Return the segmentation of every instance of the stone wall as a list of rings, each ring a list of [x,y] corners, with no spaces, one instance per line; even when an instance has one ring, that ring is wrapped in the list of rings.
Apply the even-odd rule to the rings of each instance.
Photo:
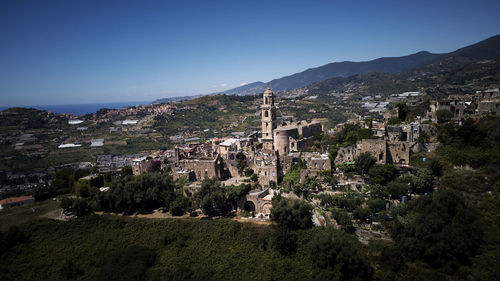
[[[500,114],[500,101],[496,100],[498,101],[483,101],[479,102],[478,107],[478,112],[481,114],[491,114],[493,115]]]
[[[311,137],[315,135],[317,133],[321,133],[322,131],[322,127],[321,123],[317,122],[306,123],[305,121],[302,121],[298,127],[298,133],[304,137],[305,138]]]
[[[150,161],[148,160],[145,160],[141,161],[131,161],[132,171],[135,176],[137,176],[147,171],[147,168],[150,163]]]
[[[357,155],[356,147],[355,145],[351,145],[353,146],[341,147],[337,153],[336,157],[334,161],[335,164],[338,165],[343,163],[346,162],[354,161],[354,160]]]
[[[364,139],[357,143],[357,154],[354,156],[356,157],[360,154],[366,152],[370,153],[376,160],[377,158],[377,163],[382,164],[386,163],[387,159],[387,148],[386,141],[383,139]]]
[[[425,132],[431,139],[437,136],[437,128],[435,125],[431,124],[421,124],[420,127],[421,133],[423,133]]]
[[[178,165],[180,169],[185,170],[191,170],[194,172],[196,181],[204,180],[205,176],[211,178],[215,177],[216,178],[220,178],[221,176],[222,161],[219,156],[214,159],[186,159],[180,160]]]
[[[314,153],[303,153],[302,158],[303,161],[305,161],[307,169],[317,171],[330,170],[331,168],[331,162],[329,158],[326,154]]]
[[[254,170],[254,171],[258,176],[258,180],[260,185],[264,186],[268,186],[272,180],[274,183],[278,183],[279,174],[278,167],[278,158],[276,155],[256,154],[254,157],[254,161],[249,163],[250,164],[250,168]]]
[[[388,152],[387,163],[402,164],[409,164],[410,158],[410,147],[409,143],[404,142],[400,142],[400,143],[389,144],[388,147]]]
[[[267,218],[269,217],[272,206],[272,201],[273,193],[268,189],[260,191],[256,190],[252,191],[244,197],[241,198],[238,202],[238,210],[250,211],[254,212],[255,215],[260,214]]]

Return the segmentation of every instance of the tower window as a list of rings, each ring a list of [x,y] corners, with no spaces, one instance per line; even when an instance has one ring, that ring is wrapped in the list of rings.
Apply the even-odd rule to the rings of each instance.
[[[265,117],[269,117],[269,115],[268,111],[265,111]]]
[[[268,99],[269,98],[265,97],[265,104],[268,104]]]

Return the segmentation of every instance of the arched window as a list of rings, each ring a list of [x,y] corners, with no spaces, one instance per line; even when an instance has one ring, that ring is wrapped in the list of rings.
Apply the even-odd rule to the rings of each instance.
[[[265,97],[265,104],[268,104],[268,99],[269,98]]]
[[[265,111],[265,117],[269,117],[269,115],[268,111]]]

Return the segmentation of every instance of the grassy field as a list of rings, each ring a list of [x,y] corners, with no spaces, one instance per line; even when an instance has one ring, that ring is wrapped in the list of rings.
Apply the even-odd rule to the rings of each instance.
[[[37,202],[31,205],[21,206],[3,210],[0,211],[0,231],[4,231],[8,230],[12,226],[19,225],[24,223],[30,220],[38,218],[56,210],[60,209],[59,203],[58,201],[46,200],[47,201]]]

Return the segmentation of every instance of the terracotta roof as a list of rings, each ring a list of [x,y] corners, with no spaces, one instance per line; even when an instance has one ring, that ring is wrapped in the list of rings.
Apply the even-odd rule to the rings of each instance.
[[[1,200],[0,201],[0,205],[4,205],[9,204],[21,202],[34,199],[34,197],[32,196],[23,196],[19,197],[14,197],[8,198]]]

